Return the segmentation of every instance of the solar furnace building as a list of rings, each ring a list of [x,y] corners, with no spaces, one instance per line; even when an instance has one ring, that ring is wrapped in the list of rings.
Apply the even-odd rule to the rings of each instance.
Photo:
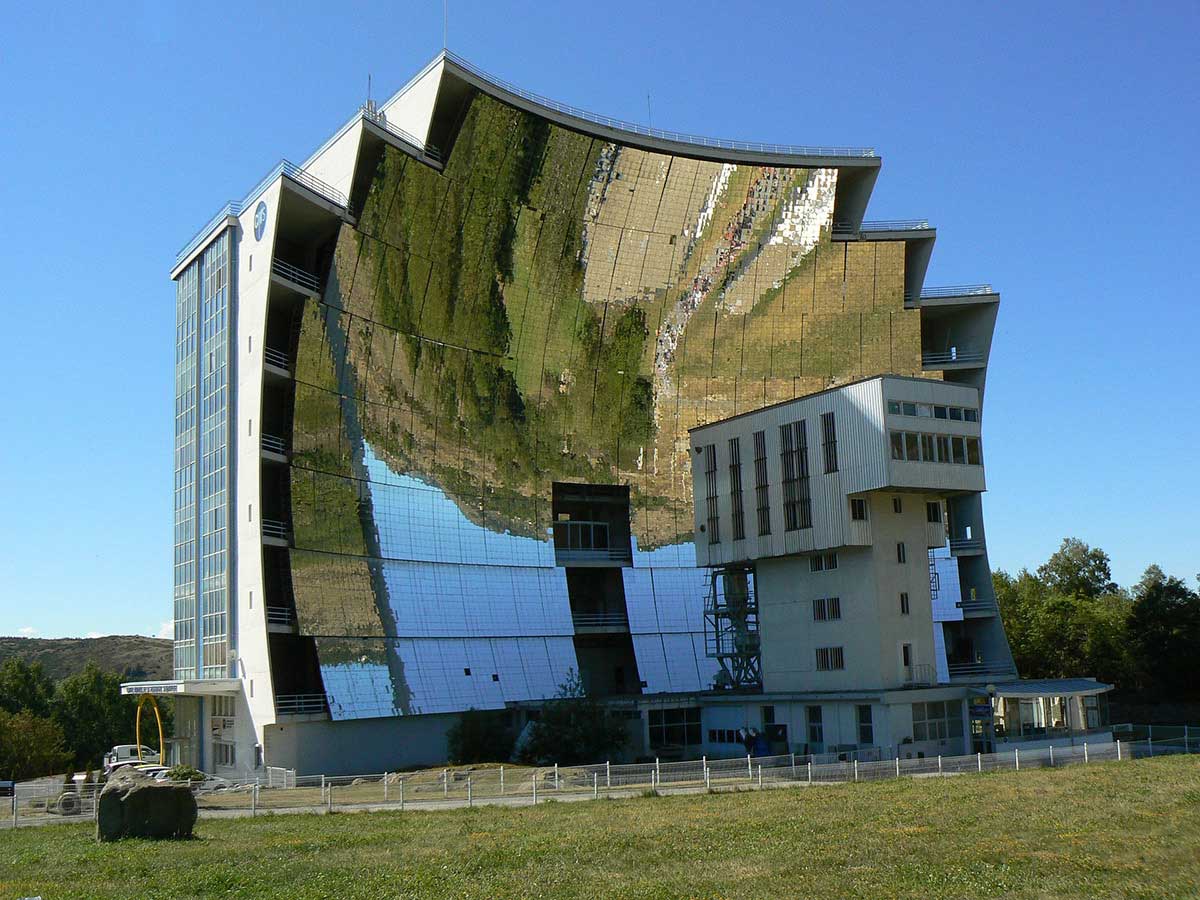
[[[515,727],[575,671],[589,690],[629,709],[635,756],[674,740],[663,724],[707,694],[729,689],[704,634],[708,575],[696,563],[689,428],[883,372],[982,386],[998,299],[988,287],[921,292],[936,232],[924,221],[864,222],[881,159],[870,149],[798,147],[719,141],[621,124],[532,95],[443,52],[387,102],[365,105],[303,164],[280,163],[241,200],[227,204],[176,257],[174,679],[125,687],[177,697],[176,757],[208,770],[246,772],[270,764],[311,772],[363,772],[445,759],[445,733],[467,709],[511,709]],[[700,754],[689,718],[683,744]]]

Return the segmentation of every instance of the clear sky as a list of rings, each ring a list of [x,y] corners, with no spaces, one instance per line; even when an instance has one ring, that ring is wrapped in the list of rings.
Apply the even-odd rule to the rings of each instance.
[[[1198,446],[1200,442],[1198,268],[1200,189],[1193,169],[1200,128],[1200,4],[992,4],[611,2],[583,4],[450,0],[449,46],[489,72],[556,99],[627,120],[651,121],[657,128],[790,144],[875,145],[884,160],[868,218],[926,217],[939,228],[927,285],[990,281],[1003,293],[989,376],[985,433],[989,491],[984,502],[991,560],[995,568],[1036,567],[1070,534],[1108,551],[1117,581],[1131,585],[1149,562],[1188,578],[1200,569]],[[171,609],[172,370],[174,290],[167,271],[177,249],[227,200],[240,197],[282,157],[302,161],[365,100],[369,72],[379,99],[403,85],[442,45],[442,3],[282,3],[200,7],[157,2],[45,6],[0,0],[0,317],[3,409],[0,413],[0,634],[159,633]]]

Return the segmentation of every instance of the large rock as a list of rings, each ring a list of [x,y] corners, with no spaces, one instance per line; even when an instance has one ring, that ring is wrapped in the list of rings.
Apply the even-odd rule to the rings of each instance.
[[[100,841],[114,841],[125,837],[178,838],[191,837],[197,816],[197,804],[188,786],[158,782],[140,773],[124,768],[114,774],[101,792],[97,817],[97,834]]]

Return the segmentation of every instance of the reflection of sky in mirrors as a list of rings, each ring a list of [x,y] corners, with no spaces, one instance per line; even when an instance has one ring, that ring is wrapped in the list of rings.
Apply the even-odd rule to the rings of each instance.
[[[384,578],[399,637],[390,640],[403,665],[414,714],[504,707],[505,702],[553,697],[570,668],[577,668],[565,570],[555,566],[552,541],[492,531],[472,522],[440,488],[410,475],[396,473],[364,442],[364,452]],[[634,553],[634,568],[623,569],[627,605],[640,676],[647,692],[699,691],[710,686],[718,666],[704,654],[703,621],[704,571],[695,567],[694,545],[685,543]],[[334,720],[396,715],[388,666],[366,661],[321,666]]]

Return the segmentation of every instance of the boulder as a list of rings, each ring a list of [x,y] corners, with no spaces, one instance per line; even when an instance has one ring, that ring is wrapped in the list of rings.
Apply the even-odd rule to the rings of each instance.
[[[160,782],[129,769],[122,769],[111,777],[100,795],[97,817],[97,836],[100,841],[114,841],[125,837],[176,838],[191,837],[197,816],[197,805],[189,786]]]

